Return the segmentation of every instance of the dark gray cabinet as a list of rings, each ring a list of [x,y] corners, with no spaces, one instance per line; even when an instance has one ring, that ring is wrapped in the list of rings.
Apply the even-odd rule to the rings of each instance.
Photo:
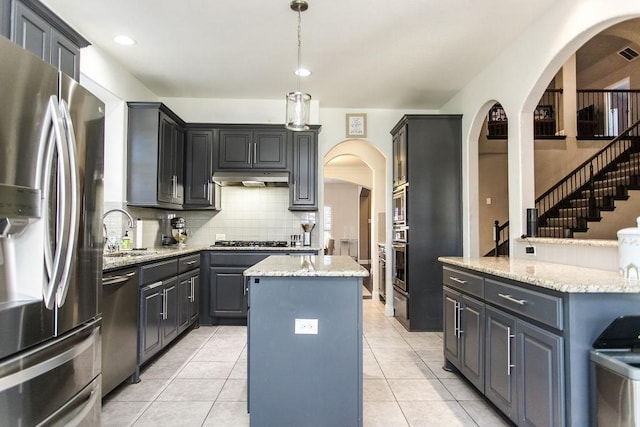
[[[184,188],[183,179],[184,147],[184,122],[162,103],[151,103],[129,102],[128,120],[127,167],[127,201],[130,206],[153,207],[172,209],[182,209]]]
[[[179,293],[179,301],[180,305],[179,314],[179,333],[185,330],[193,323],[197,321],[199,310],[199,296],[198,298],[200,284],[199,279],[199,270],[185,273],[180,275],[178,279]]]
[[[404,278],[407,288],[407,310],[409,317],[405,327],[411,331],[442,331],[443,325],[441,268],[437,258],[441,256],[461,256],[463,248],[462,241],[462,201],[461,166],[462,158],[461,115],[405,115],[390,132],[396,141],[406,139],[406,161],[397,158],[393,161],[406,167],[407,188],[405,220],[410,225],[406,233],[407,239],[405,251]]]
[[[293,132],[293,148],[292,153],[293,157],[290,181],[290,210],[302,210],[309,211],[318,209],[317,194],[317,189],[318,185],[317,180],[318,173],[317,172],[317,130],[302,132]]]
[[[479,389],[484,389],[484,330],[485,308],[482,302],[445,287],[444,292],[444,320],[444,348],[445,354],[464,375],[471,382]]]
[[[222,170],[263,169],[283,170],[287,168],[288,134],[287,130],[265,129],[226,129],[219,129],[219,138],[217,154],[217,169]]]
[[[394,188],[407,183],[407,132],[406,125],[398,127],[396,132],[393,136],[392,142],[393,154],[393,184]]]
[[[13,0],[10,24],[10,38],[14,42],[75,79],[79,81],[80,73],[80,48],[88,46],[88,42],[41,3],[33,0]],[[0,7],[0,24],[3,34],[7,34],[7,19],[4,15],[8,10],[9,0],[5,0]]]
[[[0,35],[1,35],[7,38],[11,38],[11,0],[0,0]]]
[[[185,178],[184,207],[189,208],[220,209],[220,187],[212,181],[213,164],[214,137],[216,130],[212,129],[195,129],[187,128],[185,147]]]
[[[140,306],[139,364],[144,363],[178,335],[178,287],[177,278],[175,277],[142,287],[140,295]]]

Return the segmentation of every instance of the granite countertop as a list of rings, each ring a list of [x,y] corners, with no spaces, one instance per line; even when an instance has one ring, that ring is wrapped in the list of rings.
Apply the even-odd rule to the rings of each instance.
[[[368,271],[348,256],[316,256],[294,255],[285,256],[273,255],[244,271],[244,276],[263,277],[269,276],[276,277],[369,277]]]
[[[140,251],[136,250],[122,251],[116,252],[117,256],[108,256],[108,252],[103,253],[103,271],[131,266],[142,263],[164,259],[199,252],[206,247],[198,245],[189,245],[182,247],[174,246],[167,246],[155,247]]]
[[[324,249],[323,248],[312,246],[288,246],[280,247],[246,246],[208,246],[202,249],[216,251],[263,251],[286,252],[316,252],[316,253]]]
[[[485,257],[477,258],[455,257],[438,257],[439,262],[453,266],[460,267],[545,288],[567,293],[635,293],[640,292],[640,281],[629,280],[624,278],[617,272],[536,261],[535,260],[513,259],[506,257]]]

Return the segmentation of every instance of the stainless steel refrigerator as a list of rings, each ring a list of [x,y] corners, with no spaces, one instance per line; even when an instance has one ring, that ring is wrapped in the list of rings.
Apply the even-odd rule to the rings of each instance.
[[[99,425],[101,405],[100,297],[99,287],[102,271],[102,231],[104,105],[75,81],[4,38],[0,37],[0,183],[0,416],[2,425],[20,426],[43,425]]]

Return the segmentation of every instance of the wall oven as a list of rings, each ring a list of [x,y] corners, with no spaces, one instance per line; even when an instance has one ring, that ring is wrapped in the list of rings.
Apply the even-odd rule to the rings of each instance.
[[[405,185],[394,190],[393,195],[393,226],[395,227],[408,225],[406,215],[407,190],[407,186]]]
[[[386,249],[384,245],[380,245],[378,251],[379,271],[378,286],[379,296],[381,300],[386,300]]]
[[[409,292],[408,285],[406,278],[406,265],[407,257],[406,248],[407,244],[403,242],[394,242],[392,246],[393,250],[393,257],[392,255],[393,262],[392,269],[393,285],[404,292]]]

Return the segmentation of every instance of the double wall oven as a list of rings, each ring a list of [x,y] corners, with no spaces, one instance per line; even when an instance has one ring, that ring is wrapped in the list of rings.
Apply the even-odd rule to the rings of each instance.
[[[408,185],[403,185],[394,190],[393,197],[393,236],[391,261],[393,288],[393,294],[394,316],[402,323],[408,327],[409,315],[409,294],[410,292],[406,269],[408,258],[408,230],[409,228],[406,214]]]

